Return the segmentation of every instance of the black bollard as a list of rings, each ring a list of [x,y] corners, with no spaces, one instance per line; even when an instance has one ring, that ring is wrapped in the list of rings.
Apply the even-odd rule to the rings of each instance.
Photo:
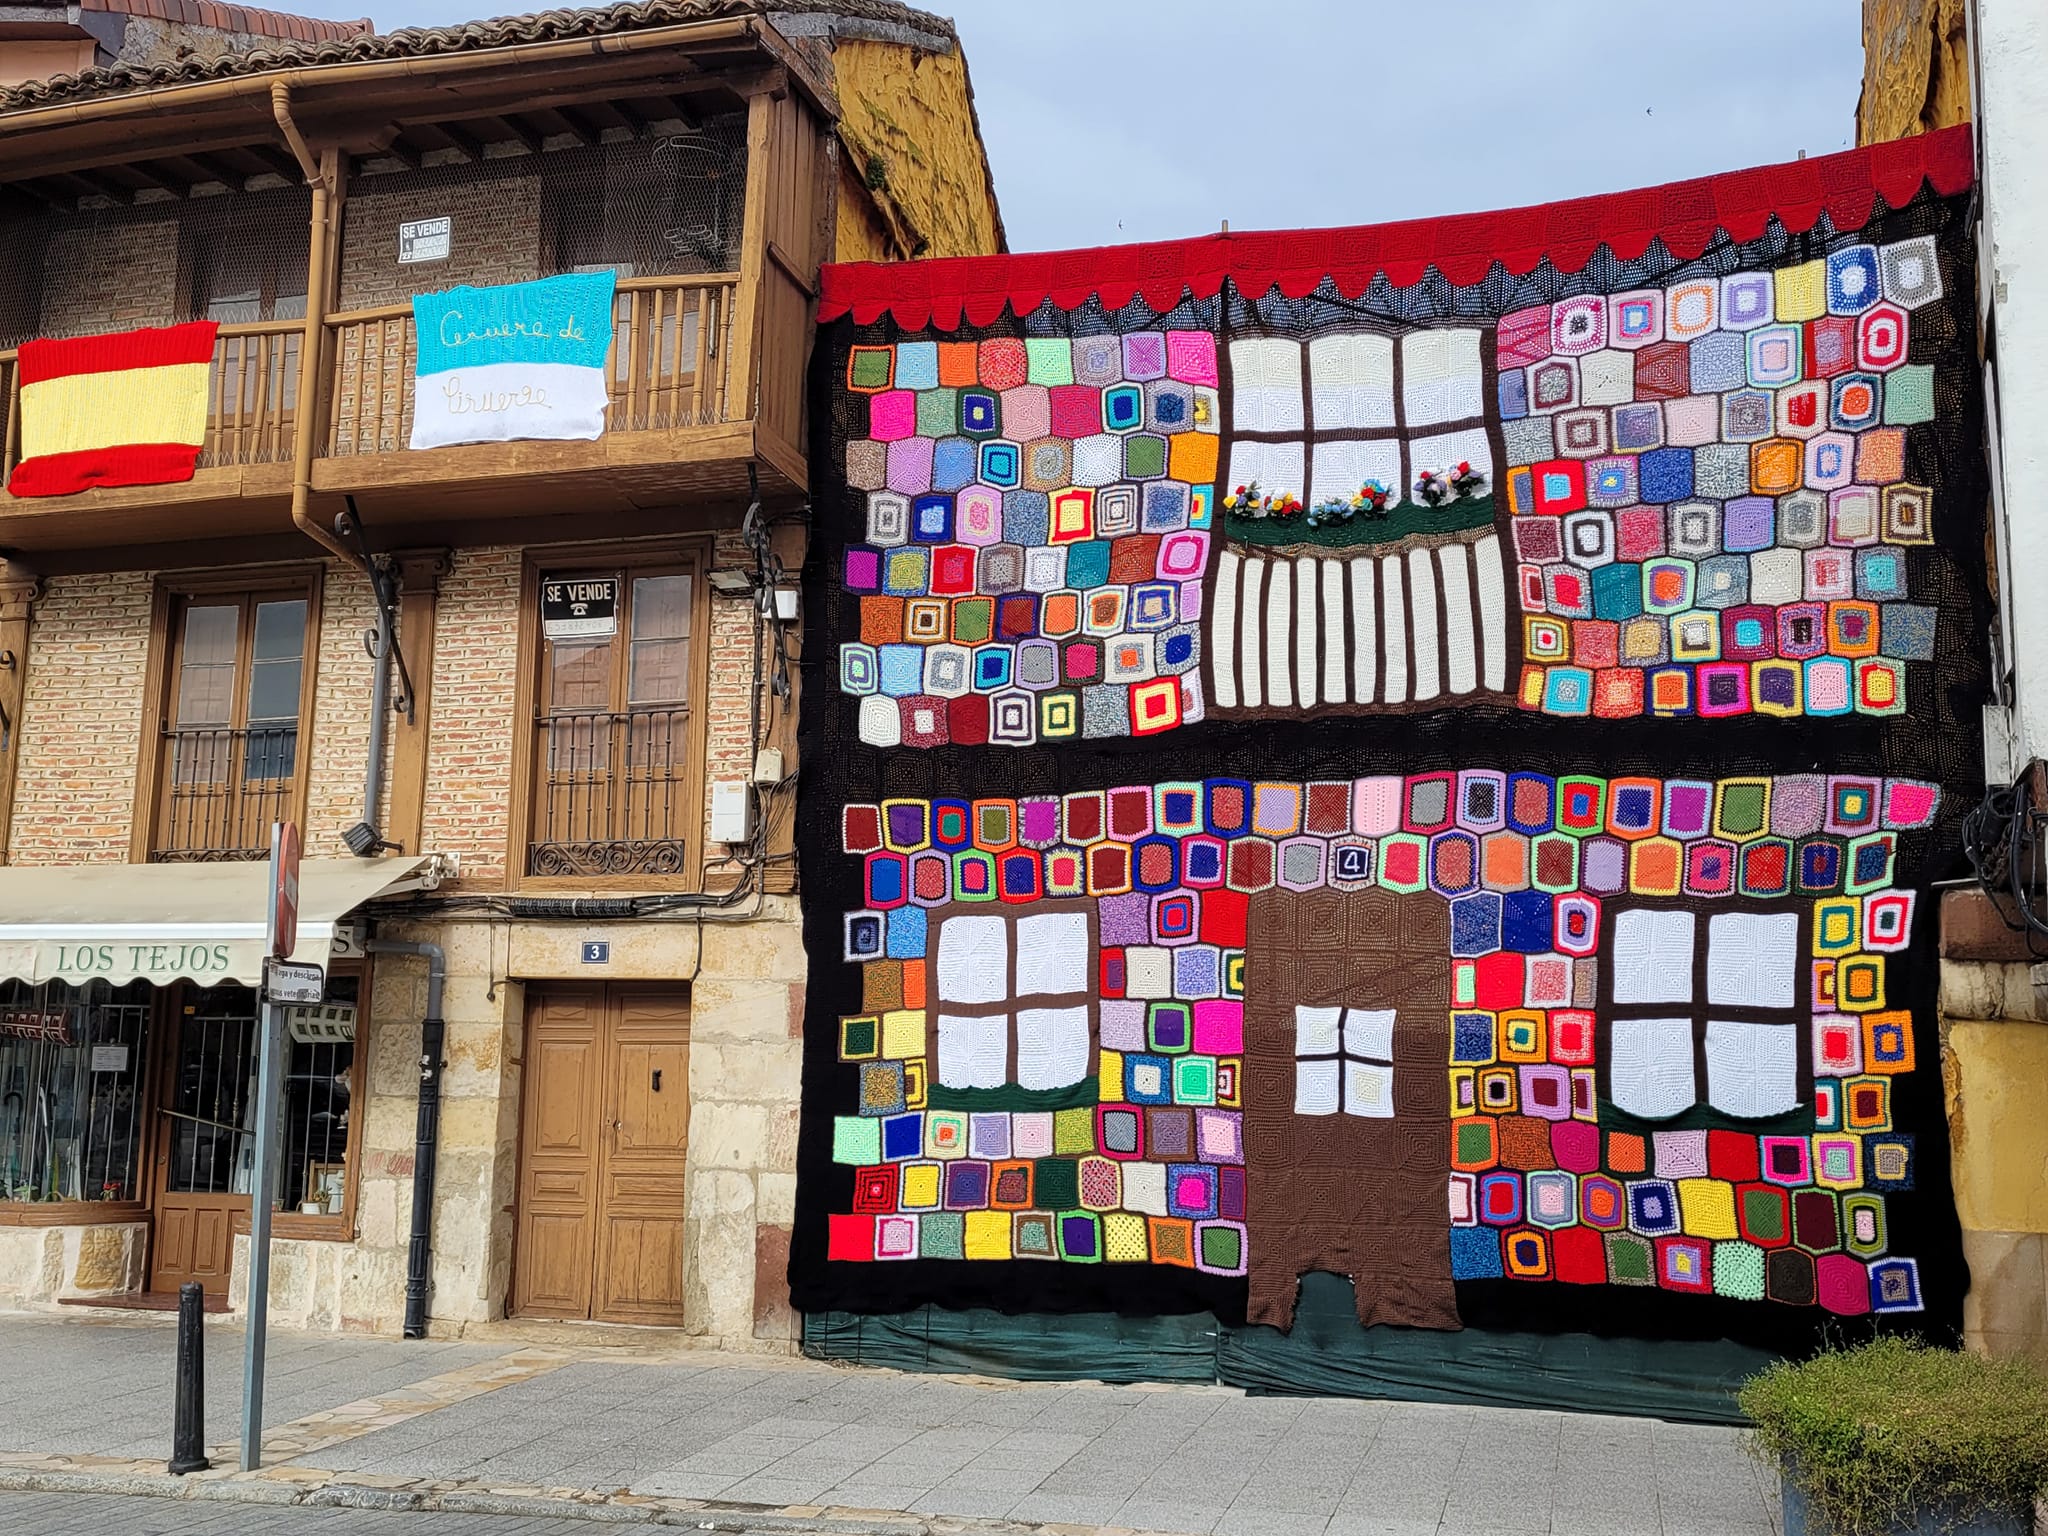
[[[177,1476],[210,1469],[211,1463],[204,1450],[204,1288],[199,1282],[186,1282],[180,1289],[176,1368],[177,1372],[173,1454],[166,1470]]]

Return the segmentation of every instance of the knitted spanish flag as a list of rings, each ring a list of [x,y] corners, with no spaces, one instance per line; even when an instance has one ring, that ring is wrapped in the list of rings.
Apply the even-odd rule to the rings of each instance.
[[[192,479],[206,428],[210,369],[218,325],[205,321],[162,328],[71,339],[29,341],[19,348],[22,456],[7,487],[16,497],[61,497],[94,487],[170,483]]]

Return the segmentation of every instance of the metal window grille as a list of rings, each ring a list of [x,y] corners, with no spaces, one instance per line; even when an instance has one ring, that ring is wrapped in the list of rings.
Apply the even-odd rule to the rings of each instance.
[[[140,982],[116,989],[100,981],[79,988],[54,982],[36,986],[12,981],[0,986],[0,1202],[109,1201],[138,1199],[145,1028],[150,1010],[150,988]]]

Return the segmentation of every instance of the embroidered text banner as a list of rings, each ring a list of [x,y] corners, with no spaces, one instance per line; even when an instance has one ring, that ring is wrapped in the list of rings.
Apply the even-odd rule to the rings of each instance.
[[[527,283],[484,288],[466,287],[414,297],[417,344],[415,416],[410,445],[414,449],[514,439],[594,440],[603,434],[607,392],[605,375],[616,274],[567,274]]]

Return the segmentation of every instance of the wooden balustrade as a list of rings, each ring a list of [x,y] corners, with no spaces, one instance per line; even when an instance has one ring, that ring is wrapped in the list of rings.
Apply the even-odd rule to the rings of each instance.
[[[745,418],[728,391],[739,279],[729,275],[622,279],[614,304],[607,431],[615,433],[667,431]],[[302,322],[286,320],[220,326],[209,387],[208,424],[198,469],[291,463],[298,426],[299,363],[304,331]],[[409,304],[341,313],[330,319],[325,452],[334,457],[406,450],[411,435],[415,338]],[[0,349],[0,485],[20,458],[20,390],[16,351]]]
[[[738,278],[732,275],[622,279],[614,302],[607,431],[613,433],[663,431],[735,420],[727,387]],[[329,373],[330,401],[326,454],[339,457],[405,450],[411,438],[416,341],[410,304],[343,312],[330,318]]]
[[[286,320],[221,325],[216,342],[208,396],[208,421],[198,464],[200,469],[290,462],[294,451],[299,357],[304,323]],[[0,485],[10,475],[21,456],[19,367],[15,349],[0,352],[0,412],[4,412],[4,430],[0,430]]]

